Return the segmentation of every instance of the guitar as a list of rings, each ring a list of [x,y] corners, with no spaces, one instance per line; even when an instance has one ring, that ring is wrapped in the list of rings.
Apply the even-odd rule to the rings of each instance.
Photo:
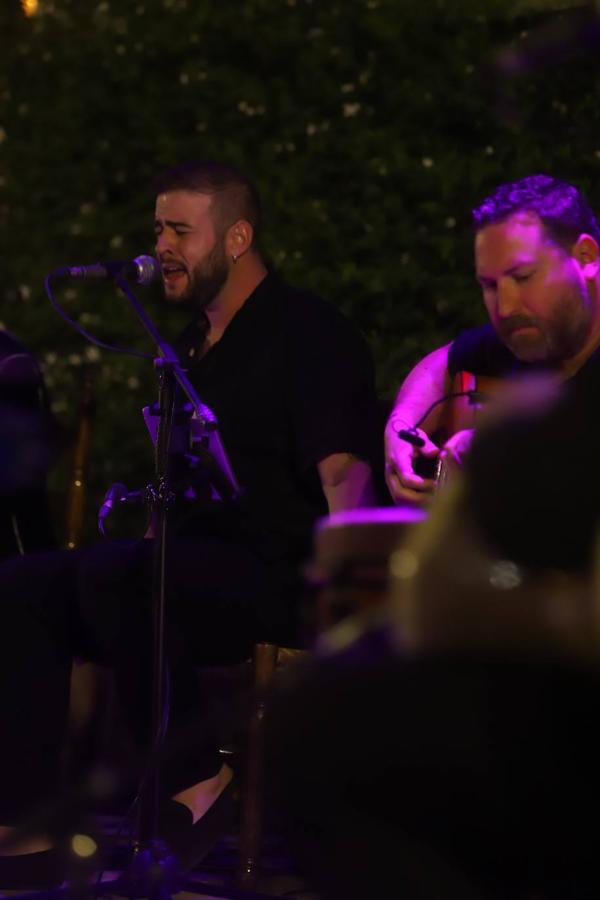
[[[435,430],[434,440],[440,447],[459,431],[475,429],[488,400],[498,393],[505,380],[488,376],[479,376],[467,371],[460,371],[454,377],[449,394],[443,400],[443,410],[441,423]],[[421,457],[414,468],[420,476],[433,479],[437,489],[446,482],[450,466],[443,457],[428,459]],[[420,426],[427,432],[429,416],[427,416]]]

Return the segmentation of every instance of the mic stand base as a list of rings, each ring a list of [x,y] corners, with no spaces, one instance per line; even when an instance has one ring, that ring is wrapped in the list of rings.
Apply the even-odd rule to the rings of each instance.
[[[168,850],[166,843],[158,838],[144,843],[135,842],[129,866],[116,880],[102,883],[92,890],[93,896],[100,896],[105,893],[129,898],[133,900],[140,898],[148,898],[148,900],[167,900],[183,889],[183,877],[176,856]]]

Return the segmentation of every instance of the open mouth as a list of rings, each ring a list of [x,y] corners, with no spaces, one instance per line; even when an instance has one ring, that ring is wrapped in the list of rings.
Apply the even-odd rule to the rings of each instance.
[[[161,265],[163,280],[167,283],[175,283],[180,279],[187,275],[187,269],[181,264],[173,262],[165,262]]]

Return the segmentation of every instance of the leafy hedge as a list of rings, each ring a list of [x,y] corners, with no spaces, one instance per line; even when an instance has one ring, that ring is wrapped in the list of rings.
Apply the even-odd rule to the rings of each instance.
[[[65,326],[48,305],[42,286],[44,274],[57,265],[131,256],[152,249],[152,200],[147,183],[155,169],[183,157],[210,156],[232,160],[253,174],[262,190],[267,215],[264,243],[269,257],[291,282],[309,286],[335,302],[355,320],[373,346],[381,393],[388,397],[417,357],[484,315],[472,274],[469,207],[498,182],[534,171],[547,171],[578,182],[600,204],[597,48],[569,40],[570,13],[558,19],[558,32],[545,33],[559,14],[509,15],[506,2],[481,0],[245,0],[236,4],[209,0],[139,0],[130,4],[40,0],[40,14],[27,20],[16,0],[5,0],[0,16],[4,43],[0,72],[0,216],[4,300],[0,319],[37,352],[45,367],[57,414],[70,429],[77,409],[81,367],[94,368],[98,403],[90,484],[96,494],[117,477],[135,486],[147,477],[151,454],[136,411],[154,391],[154,377],[147,363],[96,351]],[[105,339],[148,349],[142,332],[123,299],[105,285],[69,286],[59,293],[69,310]],[[172,312],[167,319],[157,293],[146,289],[145,304],[169,337],[181,324]],[[498,49],[508,47],[523,53],[530,69],[510,77],[498,64]]]

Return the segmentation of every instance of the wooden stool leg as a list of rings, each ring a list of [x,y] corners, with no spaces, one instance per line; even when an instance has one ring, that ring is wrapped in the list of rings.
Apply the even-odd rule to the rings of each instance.
[[[263,817],[262,802],[263,779],[262,764],[263,724],[265,707],[262,694],[274,674],[277,665],[278,645],[266,643],[255,644],[253,656],[253,678],[255,693],[254,705],[249,727],[247,751],[242,787],[239,844],[239,860],[236,880],[239,887],[250,888],[255,886],[259,873],[259,862],[262,838]]]

